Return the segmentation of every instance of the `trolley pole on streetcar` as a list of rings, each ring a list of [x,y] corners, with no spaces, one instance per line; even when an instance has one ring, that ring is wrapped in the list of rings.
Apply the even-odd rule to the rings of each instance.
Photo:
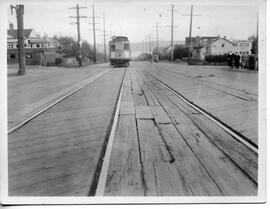
[[[79,11],[80,9],[87,8],[85,7],[79,7],[78,3],[76,6],[77,7],[72,7],[68,9],[76,9],[76,16],[70,16],[70,18],[76,18],[77,20],[76,25],[77,23],[77,29],[78,43],[78,47],[79,51],[78,54],[78,58],[79,66],[82,66],[82,62],[81,57],[82,59],[81,51],[81,47],[80,32],[80,18],[88,18],[85,16],[80,16]]]
[[[16,10],[17,24],[18,49],[18,53],[19,69],[17,73],[19,75],[25,75],[26,72],[25,67],[25,58],[24,41],[24,23],[23,19],[24,11],[24,5],[20,5],[12,6],[11,4],[10,9],[11,7],[11,14],[13,9],[15,9]]]

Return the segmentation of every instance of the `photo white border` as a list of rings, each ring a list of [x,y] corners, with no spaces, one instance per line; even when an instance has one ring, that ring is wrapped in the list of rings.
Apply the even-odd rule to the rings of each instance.
[[[29,3],[30,2],[38,2],[29,0],[21,1],[12,1],[2,0],[0,3],[0,58],[0,93],[1,97],[0,108],[1,121],[0,126],[1,148],[1,179],[0,183],[1,189],[1,200],[2,204],[85,204],[147,204],[170,203],[261,203],[266,201],[266,117],[266,47],[266,0],[224,0],[220,1],[216,0],[183,0],[180,2],[176,0],[160,1],[162,0],[118,0],[117,2],[127,3],[156,4],[162,4],[166,5],[175,4],[182,4],[219,5],[259,5],[259,59],[260,63],[259,78],[259,155],[258,196],[243,196],[233,197],[229,196],[221,197],[165,197],[12,197],[8,196],[8,189],[7,180],[8,178],[7,149],[7,69],[6,58],[7,54],[6,50],[7,48],[6,44],[7,36],[6,32],[7,28],[7,9],[9,4],[15,4],[21,2]],[[106,4],[111,2],[116,3],[116,1],[110,0],[103,0],[99,1],[88,1],[88,4],[97,3],[102,3]],[[79,3],[74,0],[61,0],[67,2]],[[269,9],[269,0],[267,3]]]

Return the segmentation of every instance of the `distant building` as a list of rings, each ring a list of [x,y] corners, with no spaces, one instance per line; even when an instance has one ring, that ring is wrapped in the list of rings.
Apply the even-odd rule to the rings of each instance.
[[[218,38],[210,40],[208,43],[208,45],[205,51],[206,51],[206,56],[209,55],[222,55],[237,51],[236,50],[237,45],[236,43],[229,40],[224,37],[223,38],[219,37]]]
[[[222,55],[230,53],[236,53],[236,52],[241,55],[245,55],[250,53],[252,47],[252,43],[251,42],[246,40],[236,41],[232,41],[226,38],[225,36],[223,37],[218,36],[214,37],[206,36],[202,37],[196,36],[198,37],[191,37],[191,44],[190,42],[192,58],[193,57],[203,60],[205,59],[205,56],[216,55]],[[186,37],[185,42],[186,46],[189,46],[189,37]]]
[[[240,41],[235,41],[237,45],[237,49],[234,51],[236,51],[241,55],[246,55],[251,54],[252,44],[252,42],[248,40],[238,40]]]
[[[55,63],[55,59],[60,56],[57,52],[56,54],[57,48],[57,44],[54,40],[50,39],[42,40],[33,29],[24,29],[24,45],[26,56],[26,65],[47,65]],[[18,63],[18,36],[17,31],[14,27],[12,23],[10,23],[7,32],[8,37],[7,38],[7,63],[10,64]]]

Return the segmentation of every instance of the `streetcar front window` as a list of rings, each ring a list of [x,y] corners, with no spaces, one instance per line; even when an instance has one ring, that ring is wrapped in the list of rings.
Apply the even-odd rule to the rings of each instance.
[[[128,43],[124,43],[124,50],[129,50],[129,44]]]
[[[113,53],[115,50],[115,45],[111,45],[110,48],[110,49]]]

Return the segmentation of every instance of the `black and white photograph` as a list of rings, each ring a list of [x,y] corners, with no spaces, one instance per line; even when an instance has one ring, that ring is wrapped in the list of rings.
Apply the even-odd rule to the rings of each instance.
[[[220,0],[171,0],[167,1],[155,0],[45,0],[6,0],[1,2],[1,140],[1,201],[5,204],[123,204],[166,203],[262,203],[266,200],[266,0]]]

